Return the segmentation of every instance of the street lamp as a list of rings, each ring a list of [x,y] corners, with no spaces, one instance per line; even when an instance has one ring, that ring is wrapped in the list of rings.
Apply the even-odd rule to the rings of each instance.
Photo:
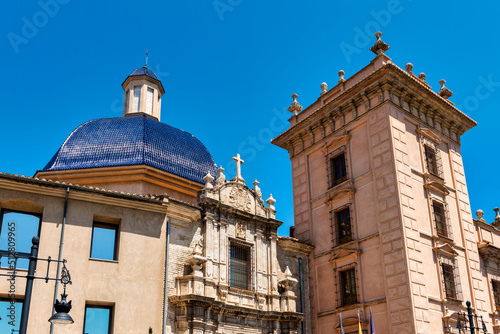
[[[71,284],[71,277],[68,270],[65,266],[65,262],[63,262],[63,267],[61,271],[61,276],[60,280],[64,287],[63,294],[61,294],[61,301],[57,300],[54,305],[55,312],[52,316],[48,321],[54,324],[70,324],[75,323],[69,314],[68,314],[72,307],[71,301],[67,302],[66,299],[67,296],[66,291],[66,286],[68,283]]]
[[[50,256],[46,259],[38,258],[38,253],[39,237],[35,236],[32,240],[32,246],[29,256],[15,252],[8,251],[0,251],[0,259],[4,256],[10,258],[14,258],[14,265],[13,272],[5,274],[0,273],[0,276],[8,276],[13,279],[17,277],[22,277],[26,278],[26,282],[25,295],[22,309],[19,334],[26,334],[34,279],[44,279],[46,283],[50,280],[60,281],[64,286],[64,291],[60,302],[56,300],[55,306],[56,313],[48,320],[52,323],[59,324],[70,324],[74,322],[68,313],[71,308],[71,302],[66,302],[66,285],[72,283],[69,273],[65,265],[66,260],[52,260]],[[61,272],[61,278],[50,278],[49,275],[50,263],[53,262],[64,263]],[[28,271],[26,275],[20,275],[16,272],[17,260],[20,258],[28,258],[29,260]],[[47,269],[47,273],[45,277],[36,277],[35,274],[36,265],[38,260],[48,262]]]
[[[64,288],[64,292],[61,296],[61,301],[57,300],[54,306],[56,312],[48,321],[52,323],[53,324],[70,324],[74,323],[73,319],[71,317],[68,313],[72,307],[71,302],[71,301],[67,302],[66,300],[67,294],[66,295],[65,290]]]

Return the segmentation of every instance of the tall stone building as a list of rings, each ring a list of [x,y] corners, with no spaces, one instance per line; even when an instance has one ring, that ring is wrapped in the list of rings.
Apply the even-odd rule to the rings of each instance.
[[[499,234],[496,227],[472,219],[460,147],[462,135],[477,124],[455,107],[449,99],[452,95],[443,79],[437,92],[432,91],[424,73],[415,74],[410,62],[401,70],[385,53],[390,47],[381,40],[381,33],[376,33],[377,40],[371,50],[377,55],[368,65],[347,79],[340,70],[338,83],[330,89],[323,82],[318,100],[303,110],[294,93],[289,129],[274,139],[273,143],[289,151],[292,167],[295,222],[293,235],[301,241],[314,244],[315,248],[310,255],[310,296],[313,333],[340,333],[340,312],[346,332],[357,332],[357,313],[359,309],[365,332],[369,329],[369,310],[371,306],[377,333],[456,333],[457,312],[465,311],[465,301],[471,301],[475,312],[483,316],[489,332],[497,329],[498,281],[498,254]],[[493,261],[484,262],[491,252],[496,254]]]
[[[39,258],[64,258],[73,283],[66,288],[73,307],[70,314],[75,324],[51,328],[47,320],[51,317],[54,300],[61,286],[35,279],[27,333],[147,333],[151,327],[153,333],[305,333],[304,313],[308,305],[307,297],[308,281],[308,254],[313,247],[296,239],[277,236],[277,228],[283,223],[275,219],[275,199],[271,196],[264,201],[256,180],[252,189],[247,187],[241,173],[242,158],[238,155],[234,158],[238,173],[228,181],[222,168],[217,168],[211,155],[202,143],[189,133],[160,122],[163,86],[152,71],[146,67],[135,70],[122,84],[125,94],[123,117],[90,120],[75,129],[44,168],[31,177],[0,173],[0,252],[11,246],[21,255],[29,254],[32,236],[39,236]],[[9,333],[19,327],[26,279],[3,277],[0,282],[0,333]],[[57,277],[56,267],[39,260],[36,277]],[[1,261],[0,274],[13,275],[4,256]],[[20,260],[17,273],[26,275],[26,260]],[[12,246],[8,233],[15,233]],[[14,304],[14,313],[7,309]]]

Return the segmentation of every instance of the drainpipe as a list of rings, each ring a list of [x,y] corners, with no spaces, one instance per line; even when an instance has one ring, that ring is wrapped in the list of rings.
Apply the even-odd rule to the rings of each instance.
[[[168,298],[167,294],[168,290],[167,291],[168,285],[168,276],[169,254],[170,232],[170,219],[167,219],[167,239],[166,247],[165,274],[165,279],[164,300],[164,305],[163,326],[163,333],[166,334],[167,319],[168,305]]]
[[[299,255],[299,280],[300,300],[300,312],[303,313],[304,313],[304,308],[303,289],[303,282],[302,263],[302,255]],[[304,330],[305,324],[305,316],[304,319],[301,323],[301,334],[305,334]]]
[[[58,286],[60,275],[59,277],[60,272],[60,268],[63,248],[66,219],[67,214],[68,200],[69,192],[70,188],[68,187],[67,186],[66,193],[64,207],[62,227],[61,232],[58,259],[56,277],[54,295],[53,301],[53,305],[55,304],[57,299],[58,293]],[[50,328],[50,334],[53,334],[54,325],[55,324],[51,323]],[[54,305],[52,315],[54,315],[55,314]]]

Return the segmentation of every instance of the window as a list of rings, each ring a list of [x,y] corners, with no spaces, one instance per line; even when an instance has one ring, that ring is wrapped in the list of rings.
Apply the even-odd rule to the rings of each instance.
[[[147,92],[146,99],[147,97],[146,104],[146,113],[152,115],[153,111],[153,89],[149,88],[147,88]]]
[[[500,281],[498,281],[492,280],[492,284],[494,299],[495,305],[497,309],[500,309]]]
[[[17,252],[21,255],[27,256],[26,258],[18,259],[16,268],[27,269],[29,262],[28,257],[31,251],[32,239],[35,236],[40,236],[40,223],[41,219],[40,215],[17,211],[2,210],[0,219],[0,251]],[[1,262],[2,267],[9,267],[8,259]]]
[[[447,223],[446,218],[444,205],[443,204],[436,201],[433,201],[432,205],[435,225],[436,230],[438,235],[445,236],[443,237],[447,237],[449,236]]]
[[[336,228],[337,240],[337,245],[343,244],[352,241],[351,221],[350,218],[350,211],[349,207],[348,207],[336,212],[335,213]]]
[[[326,160],[326,164],[328,184],[328,189],[342,183],[348,179],[347,156],[346,150],[346,146],[342,146],[330,152],[325,156]]]
[[[96,305],[86,305],[85,312],[85,318],[84,333],[93,334],[111,334],[112,322],[112,307],[108,306]]]
[[[447,299],[457,299],[456,283],[455,282],[454,268],[452,265],[446,264],[442,263],[444,264],[441,264],[442,268],[444,284],[445,295]]]
[[[95,259],[112,260],[117,260],[117,248],[118,226],[117,224],[104,223],[98,222],[94,222],[93,225],[92,236],[91,249],[91,253],[90,257]]]
[[[18,333],[20,325],[22,309],[23,301],[21,300],[0,298],[0,333]]]
[[[249,289],[250,277],[250,247],[241,243],[231,242],[230,247],[230,261],[229,265],[230,275],[230,286],[242,289]]]
[[[442,165],[438,149],[437,144],[432,144],[428,143],[424,145],[425,162],[428,173],[433,175],[442,179],[443,178]]]
[[[136,86],[135,88],[134,86],[134,93],[133,108],[133,112],[139,112],[140,110],[140,100],[141,88],[140,86]]]
[[[336,185],[341,183],[347,179],[346,166],[345,155],[346,154],[342,153],[341,154],[334,157],[330,159],[331,169],[331,183],[330,187],[332,187]]]
[[[357,299],[356,282],[355,268],[351,268],[351,269],[340,271],[340,290],[341,306],[349,305],[357,303]]]

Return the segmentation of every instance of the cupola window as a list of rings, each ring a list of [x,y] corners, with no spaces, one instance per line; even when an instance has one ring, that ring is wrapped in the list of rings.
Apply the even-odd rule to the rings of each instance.
[[[153,89],[148,87],[147,89],[146,104],[146,113],[152,115],[153,111],[153,93],[154,95]]]
[[[133,112],[139,112],[140,110],[140,100],[141,88],[140,86],[136,86],[135,88],[134,86],[134,95],[133,108]]]

